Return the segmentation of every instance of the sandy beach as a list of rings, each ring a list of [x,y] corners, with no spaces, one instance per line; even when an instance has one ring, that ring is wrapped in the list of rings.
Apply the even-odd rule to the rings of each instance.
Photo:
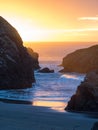
[[[84,114],[75,113],[65,112],[59,112],[48,107],[44,107],[28,105],[24,104],[13,104],[0,102],[0,130],[91,130],[92,126],[93,126],[94,122],[98,121],[98,118],[90,117]]]

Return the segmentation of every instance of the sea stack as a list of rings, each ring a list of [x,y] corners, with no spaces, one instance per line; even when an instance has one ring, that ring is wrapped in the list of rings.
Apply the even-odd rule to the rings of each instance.
[[[64,69],[60,71],[62,72],[74,72],[83,73],[87,73],[94,70],[98,69],[98,45],[93,45],[95,46],[90,46],[92,47],[76,50],[76,51],[69,54],[65,57],[63,58],[62,65],[64,68]]]
[[[89,72],[86,76],[83,82],[79,85],[75,94],[76,95],[73,95],[68,103],[67,108],[66,106],[65,110],[73,111],[92,112],[98,112],[98,70],[90,72]]]
[[[54,70],[52,70],[47,67],[41,69],[37,72],[44,73],[54,73]]]
[[[34,73],[32,67],[32,59],[30,55],[28,54],[27,49],[23,46],[23,42],[19,34],[16,29],[7,22],[4,18],[0,17],[0,89],[14,89],[23,88],[27,88],[32,86],[32,82],[35,82]]]

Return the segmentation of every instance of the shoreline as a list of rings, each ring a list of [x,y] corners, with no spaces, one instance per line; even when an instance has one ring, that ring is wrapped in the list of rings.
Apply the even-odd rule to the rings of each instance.
[[[6,98],[0,98],[0,102],[3,102],[3,103],[9,103],[9,104],[23,104],[23,105],[32,105],[32,106],[36,106],[36,107],[45,107],[45,108],[50,108],[51,110],[57,111],[57,109],[54,109],[52,107],[49,106],[38,106],[38,105],[33,105],[33,102],[32,101],[26,101],[26,100],[15,100],[15,99],[6,99]],[[66,111],[65,108],[64,111],[58,111],[59,112],[77,113],[78,114],[92,115],[93,116],[95,115],[98,118],[98,112],[89,112],[89,111],[74,111],[74,110],[72,110],[70,111],[68,110],[68,111]],[[66,104],[66,103],[65,103]],[[66,105],[65,105],[66,106]]]
[[[84,115],[86,114],[63,112],[59,112],[55,110],[53,110],[49,107],[34,106],[30,104],[29,105],[25,104],[19,105],[21,104],[19,104],[0,102],[0,129],[3,130],[38,130],[92,130],[90,129],[94,126],[93,125],[98,119],[94,118],[90,118],[86,116]]]
[[[4,98],[0,98],[0,102],[8,103],[15,104],[25,104],[32,105],[32,102],[31,101],[21,100],[9,99]]]
[[[55,107],[52,108],[52,107],[49,106],[42,106],[42,105],[33,105],[33,102],[32,101],[26,101],[26,100],[5,99],[5,98],[0,98],[0,102],[2,102],[2,103],[8,103],[8,104],[17,104],[17,105],[23,104],[23,105],[30,105],[34,107],[44,107],[44,108],[50,108],[51,109],[51,111],[57,111],[57,112],[66,113],[67,112],[67,113],[73,113],[73,114],[81,114],[81,115],[84,115],[89,117],[98,118],[98,112],[88,112],[88,111],[74,111],[74,110],[73,111],[67,111],[65,109],[63,111],[61,110],[61,111],[58,110],[56,109],[52,109],[55,108]],[[66,104],[66,103],[65,103]],[[66,105],[65,105],[66,106]]]

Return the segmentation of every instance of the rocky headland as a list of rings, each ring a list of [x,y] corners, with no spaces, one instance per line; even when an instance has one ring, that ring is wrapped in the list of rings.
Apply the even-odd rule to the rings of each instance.
[[[98,45],[93,45],[95,46],[90,46],[92,47],[76,50],[76,51],[69,54],[65,57],[63,58],[62,65],[64,68],[64,69],[59,72],[74,72],[83,73],[87,73],[93,70],[94,70],[98,69]]]
[[[0,17],[0,89],[12,89],[23,88],[27,88],[32,86],[32,82],[35,82],[34,73],[33,69],[32,64],[35,63],[35,59],[34,58],[32,59],[26,48],[26,47],[23,46],[23,42],[19,34],[16,29],[7,22],[4,18]]]
[[[68,103],[67,108],[66,106],[65,110],[73,111],[90,112],[98,112],[98,70],[90,72],[86,75],[86,76],[83,82],[81,82],[81,83],[78,87],[76,93],[73,95]]]

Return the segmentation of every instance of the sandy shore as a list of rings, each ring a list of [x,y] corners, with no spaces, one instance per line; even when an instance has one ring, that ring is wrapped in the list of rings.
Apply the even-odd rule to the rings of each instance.
[[[50,109],[51,108],[45,107],[41,107],[29,105],[17,104],[13,104],[0,102],[0,130],[91,130],[92,127],[95,121],[96,122],[98,119],[98,118],[95,118],[89,117],[85,115],[76,113],[60,112],[55,111]]]

